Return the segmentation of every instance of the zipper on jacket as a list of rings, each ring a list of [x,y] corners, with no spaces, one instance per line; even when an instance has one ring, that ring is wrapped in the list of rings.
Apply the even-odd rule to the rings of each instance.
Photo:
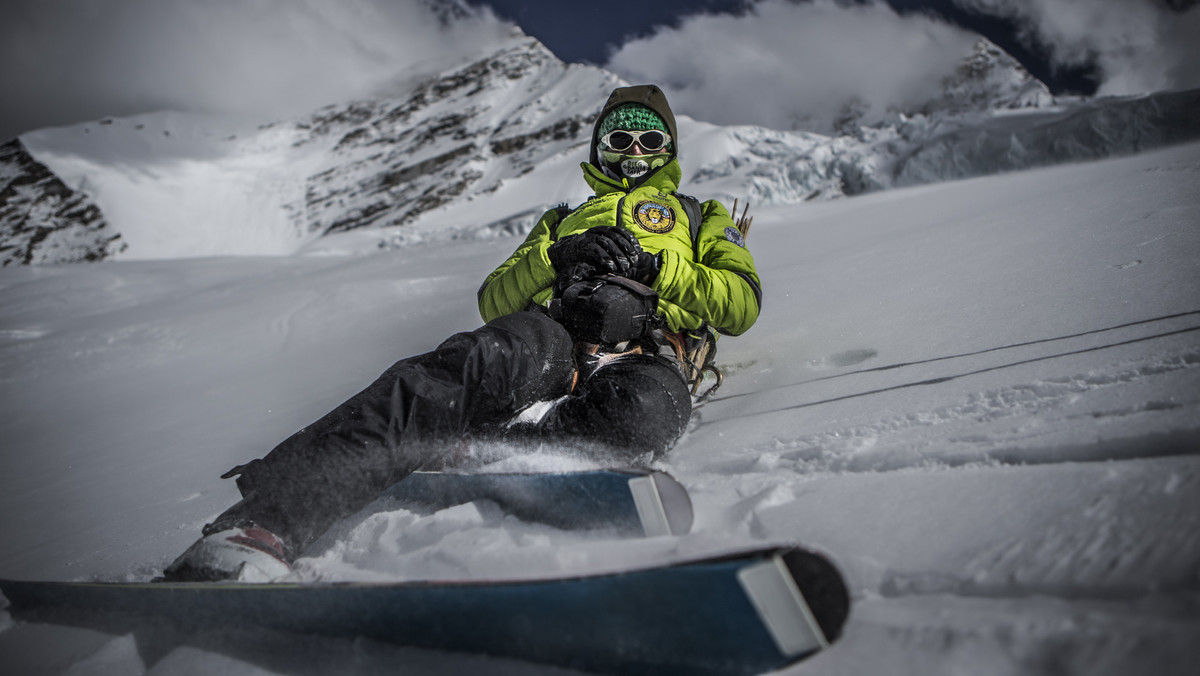
[[[621,181],[624,194],[620,197],[616,206],[615,223],[615,227],[623,227],[622,218],[623,202],[628,195],[631,188],[627,178],[622,178]]]

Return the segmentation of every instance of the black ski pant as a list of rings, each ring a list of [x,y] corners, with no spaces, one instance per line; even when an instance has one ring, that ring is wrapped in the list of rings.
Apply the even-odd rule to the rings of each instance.
[[[207,534],[252,521],[283,538],[293,559],[335,522],[362,509],[386,488],[419,468],[441,465],[465,436],[563,441],[609,454],[605,462],[623,465],[642,455],[664,453],[684,431],[692,407],[687,385],[674,362],[656,355],[625,355],[599,369],[577,385],[572,340],[564,328],[544,313],[531,311],[502,316],[476,330],[452,336],[433,351],[396,362],[371,385],[277,446],[267,455],[231,471],[244,498],[205,528]],[[506,423],[534,402],[561,399],[539,423],[508,428]]]

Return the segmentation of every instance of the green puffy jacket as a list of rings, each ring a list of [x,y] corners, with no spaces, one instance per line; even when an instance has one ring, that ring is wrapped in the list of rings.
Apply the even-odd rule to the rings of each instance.
[[[677,157],[633,183],[608,177],[596,164],[596,132],[592,141],[592,163],[582,163],[584,177],[595,195],[560,221],[557,209],[547,211],[512,255],[486,278],[479,291],[479,309],[485,321],[537,305],[545,306],[550,299],[556,274],[546,251],[556,239],[601,225],[624,227],[636,236],[643,249],[652,253],[662,252],[662,266],[653,286],[660,296],[659,312],[672,331],[695,330],[706,324],[726,334],[738,335],[749,329],[758,317],[761,300],[760,283],[752,257],[727,210],[716,200],[701,204],[701,223],[694,243],[686,210],[675,194],[682,174]],[[597,126],[611,108],[632,100],[652,106],[667,120],[672,138],[677,139],[674,119],[659,89],[651,87],[626,87],[615,91],[597,119]]]

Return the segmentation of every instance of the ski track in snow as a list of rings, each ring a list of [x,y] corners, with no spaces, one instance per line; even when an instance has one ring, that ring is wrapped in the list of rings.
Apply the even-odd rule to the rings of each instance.
[[[871,449],[881,437],[919,436],[921,446],[936,447],[937,464],[950,465],[987,461],[1020,464],[1109,460],[1163,453],[1173,456],[1185,443],[1168,443],[1169,435],[1163,435],[1162,444],[1145,438],[1150,449],[1121,451],[1121,444],[1092,443],[1075,453],[1062,446],[1033,449],[1008,449],[1005,442],[1024,443],[1036,438],[1036,431],[1019,425],[1034,417],[1047,427],[1057,421],[1086,416],[1097,420],[1181,409],[1189,404],[1166,400],[1150,400],[1109,410],[1072,411],[1068,408],[1082,398],[1110,388],[1137,384],[1161,376],[1178,375],[1200,383],[1200,349],[1186,348],[1178,353],[1142,364],[1129,364],[1117,372],[1090,373],[972,393],[961,403],[872,422],[866,425],[828,429],[817,434],[791,438],[778,438],[747,449],[755,467],[769,465],[775,470],[779,462],[792,463],[796,471],[885,471],[928,465],[929,458],[896,457],[894,448],[865,457],[854,456],[854,451]],[[937,383],[964,376],[959,375],[893,385],[824,400],[759,411],[739,411],[739,418],[763,415]],[[977,431],[931,440],[928,427],[955,426],[979,430],[1008,421],[1015,423],[1005,434],[992,437]],[[1197,435],[1185,434],[1180,439],[1194,444]],[[702,411],[697,431],[707,423]],[[956,453],[955,445],[965,449]]]
[[[691,434],[705,435],[724,422],[786,415],[800,410],[909,394],[905,390],[929,388],[986,374],[1107,351],[1147,344],[1157,347],[1155,357],[1122,360],[1105,369],[1021,382],[977,392],[968,387],[961,401],[849,426],[829,426],[818,433],[794,437],[776,437],[748,447],[743,459],[717,462],[723,471],[737,471],[740,464],[773,470],[785,465],[797,471],[886,471],[935,464],[951,466],[977,462],[1030,463],[1093,461],[1193,452],[1200,433],[1165,434],[1152,432],[1130,439],[1078,439],[1078,450],[1058,440],[1038,447],[1039,431],[1076,419],[1090,419],[1099,424],[1119,424],[1123,419],[1196,408],[1200,395],[1200,348],[1196,348],[1200,312],[1188,312],[1089,332],[911,362],[862,368],[715,398],[702,406],[694,418]],[[1191,398],[1164,397],[1086,407],[1079,403],[1102,401],[1106,391],[1138,386],[1149,393],[1181,390],[1167,385],[1175,381],[1193,384]],[[823,371],[828,363],[858,361],[862,350],[837,354],[813,367]],[[834,395],[814,398],[809,392],[819,382],[824,394],[834,385]],[[882,437],[889,441],[885,448],[875,448]],[[933,458],[920,452],[931,448]]]

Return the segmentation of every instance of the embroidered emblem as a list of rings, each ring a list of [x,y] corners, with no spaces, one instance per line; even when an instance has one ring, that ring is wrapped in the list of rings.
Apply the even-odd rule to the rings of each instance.
[[[727,240],[740,247],[745,248],[745,239],[740,231],[733,227],[726,227],[724,232]]]
[[[671,207],[651,201],[642,201],[635,207],[633,215],[637,224],[646,231],[659,234],[670,232],[675,225],[676,217]]]

